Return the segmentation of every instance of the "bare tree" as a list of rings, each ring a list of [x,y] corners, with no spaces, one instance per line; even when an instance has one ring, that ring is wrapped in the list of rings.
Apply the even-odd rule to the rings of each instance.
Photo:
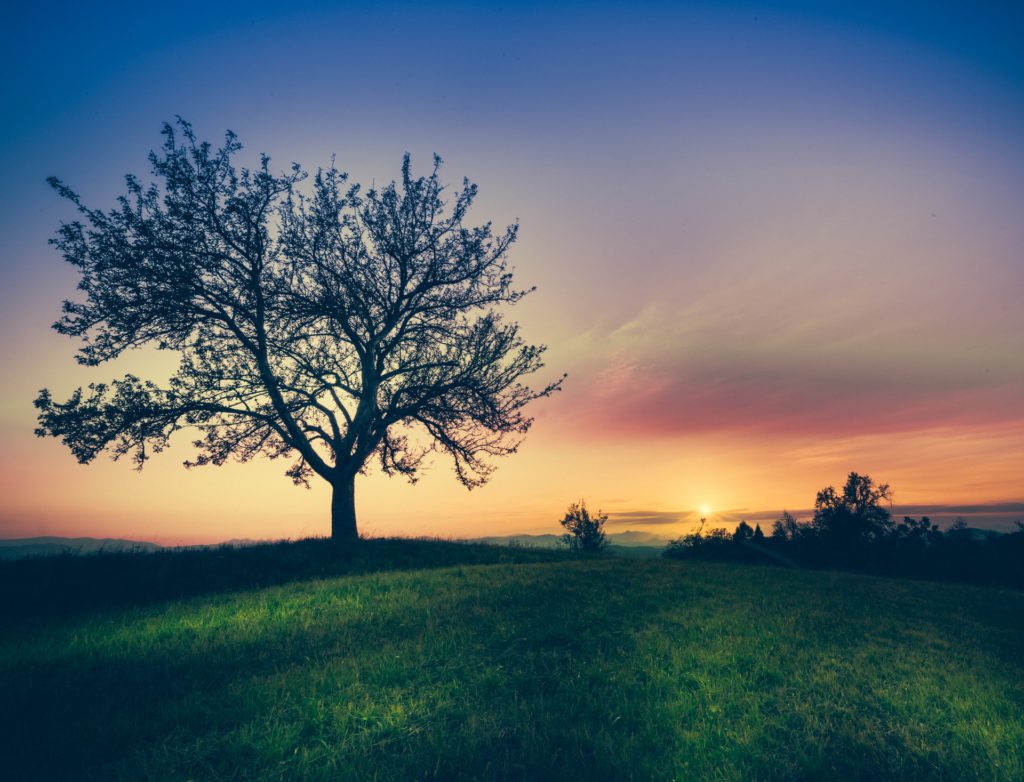
[[[152,172],[162,187],[127,176],[127,192],[110,211],[93,210],[56,177],[49,183],[77,206],[82,218],[62,225],[52,242],[81,273],[82,301],[66,301],[56,331],[82,339],[78,362],[94,366],[144,344],[180,353],[180,366],[165,388],[133,376],[77,390],[62,404],[45,389],[38,395],[39,435],[60,437],[83,464],[108,449],[115,459],[129,454],[138,468],[178,430],[189,427],[200,431],[189,467],[264,456],[294,459],[286,474],[302,486],[315,474],[332,484],[332,537],[340,542],[357,539],[354,479],[375,458],[384,472],[415,479],[424,457],[435,451],[451,456],[458,479],[469,488],[482,484],[493,469],[487,458],[513,453],[533,421],[523,413],[527,403],[560,389],[562,378],[534,390],[520,381],[541,368],[545,347],[524,344],[515,322],[505,322],[495,308],[516,303],[530,291],[515,288],[506,255],[517,234],[517,224],[496,235],[489,223],[474,227],[463,224],[478,190],[467,181],[448,199],[439,178],[440,157],[427,177],[413,178],[406,154],[400,182],[364,192],[332,164],[309,177],[298,164],[276,176],[264,154],[257,169],[237,168],[232,159],[242,146],[230,131],[219,150],[197,140],[190,125],[179,118],[176,126],[164,125],[162,149],[149,155]]]

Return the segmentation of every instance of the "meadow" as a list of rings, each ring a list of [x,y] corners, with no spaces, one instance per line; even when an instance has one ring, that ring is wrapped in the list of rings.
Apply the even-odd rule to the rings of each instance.
[[[444,543],[372,543],[345,566],[331,566],[325,554],[309,579],[299,566],[270,569],[266,563],[298,556],[286,545],[253,554],[222,552],[185,566],[166,553],[8,563],[0,572],[5,597],[0,636],[0,743],[6,779],[198,780],[672,779],[1024,779],[1024,593],[979,587],[725,563],[595,557]],[[88,568],[121,572],[103,588],[89,587]],[[198,588],[178,582],[187,570]]]

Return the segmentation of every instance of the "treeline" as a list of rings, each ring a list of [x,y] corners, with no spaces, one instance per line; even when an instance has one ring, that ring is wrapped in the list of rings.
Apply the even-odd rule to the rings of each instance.
[[[831,486],[817,492],[813,520],[801,523],[785,510],[768,533],[742,520],[733,533],[720,528],[698,531],[671,541],[662,555],[671,558],[715,559],[754,563],[774,563],[796,567],[845,569],[875,574],[918,577],[1024,588],[1024,523],[1017,522],[1017,530],[1007,533],[973,529],[961,520],[944,532],[927,517],[894,520],[886,504],[891,500],[890,487],[853,472],[840,491]]]

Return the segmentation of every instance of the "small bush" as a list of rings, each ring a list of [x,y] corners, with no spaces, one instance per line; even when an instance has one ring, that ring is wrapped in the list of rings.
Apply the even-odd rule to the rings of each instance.
[[[596,515],[591,516],[583,500],[579,502],[571,504],[560,524],[568,531],[561,537],[561,542],[574,551],[583,552],[599,552],[608,545],[608,540],[603,528],[609,518],[599,510]]]

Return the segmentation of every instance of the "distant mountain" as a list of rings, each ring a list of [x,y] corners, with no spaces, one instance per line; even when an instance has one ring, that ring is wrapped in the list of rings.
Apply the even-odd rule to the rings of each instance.
[[[205,544],[203,545],[221,546],[242,547],[246,547],[279,542],[276,540],[263,539],[261,540],[244,538],[242,539],[230,539],[220,543],[210,544]]]
[[[514,545],[541,548],[557,548],[560,544],[560,536],[552,534],[530,535],[524,534],[522,535],[496,536],[468,539],[468,542],[481,543],[493,545]]]
[[[0,559],[16,559],[33,556],[50,556],[64,554],[85,554],[101,552],[142,551],[155,551],[164,547],[151,542],[120,539],[83,537],[79,538],[70,538],[55,536],[31,537],[33,538],[0,539]]]
[[[30,538],[0,539],[0,560],[20,559],[26,557],[68,554],[89,554],[101,552],[151,551],[223,546],[244,547],[258,545],[275,541],[245,539],[233,539],[211,544],[199,544],[192,546],[164,546],[152,542],[122,539],[85,537],[79,538],[71,538],[56,536],[42,536]]]
[[[609,534],[609,539],[613,544],[623,546],[639,546],[648,547],[652,546],[663,548],[672,538],[665,536],[643,531],[628,530],[620,533],[613,533]]]

